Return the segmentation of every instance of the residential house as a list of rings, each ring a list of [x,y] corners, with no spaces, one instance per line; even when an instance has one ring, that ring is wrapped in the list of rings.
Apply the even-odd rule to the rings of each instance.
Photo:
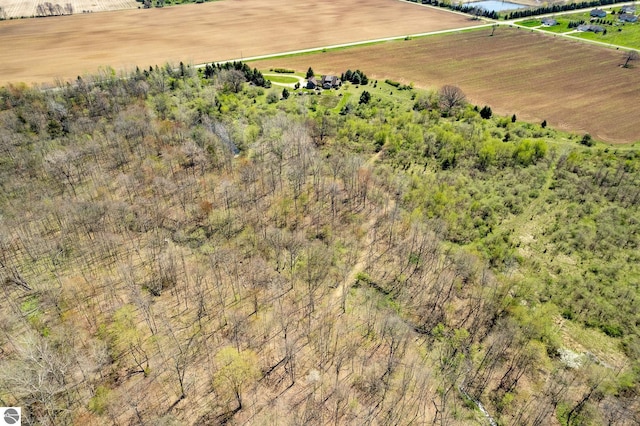
[[[604,32],[606,30],[602,27],[597,25],[595,25],[584,24],[577,27],[577,31],[583,32],[587,32],[600,33]]]
[[[330,75],[323,75],[321,79],[321,85],[323,89],[328,89],[337,88],[341,86],[341,81],[338,77]]]
[[[598,18],[602,18],[606,17],[607,14],[605,10],[599,9],[596,8],[596,9],[591,10],[590,15],[591,17]]]
[[[631,14],[628,13],[618,14],[618,20],[622,22],[626,22],[633,23],[638,21],[638,16]]]
[[[307,89],[315,89],[318,87],[318,83],[315,77],[313,76],[308,78],[306,86]]]
[[[620,12],[622,14],[635,14],[636,10],[635,6],[633,5],[626,5],[621,7]]]

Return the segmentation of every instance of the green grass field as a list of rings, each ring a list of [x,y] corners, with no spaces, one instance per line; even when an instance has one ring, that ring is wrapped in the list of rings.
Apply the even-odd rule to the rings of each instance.
[[[412,90],[402,90],[388,84],[383,81],[372,80],[366,85],[358,85],[348,82],[344,83],[340,89],[323,90],[318,100],[318,104],[335,112],[340,112],[346,104],[357,105],[360,97],[364,91],[368,91],[374,100],[383,101],[385,105],[393,103],[397,103],[410,105],[418,91]],[[265,78],[276,84],[281,83],[290,83],[290,81],[279,81],[288,78],[281,76],[276,76],[264,74]],[[307,93],[315,93],[315,91],[300,87],[297,91]],[[263,74],[269,70],[262,70]]]
[[[284,75],[272,75],[268,74],[270,75],[264,75],[265,78],[273,83],[280,84],[294,84],[299,81],[299,79],[295,77]]]
[[[640,23],[636,23],[632,24],[629,23],[625,24],[621,24],[618,26],[604,26],[607,30],[607,34],[595,34],[590,32],[582,33],[574,33],[577,37],[590,40],[595,40],[613,45],[626,47],[634,49],[640,49]]]
[[[533,28],[537,27],[541,25],[541,20],[537,19],[532,19],[534,20],[528,20],[520,22],[518,22],[518,25],[525,26],[523,27]]]
[[[536,27],[548,32],[555,33],[566,33],[574,31],[572,35],[578,38],[597,41],[614,45],[636,49],[640,49],[640,22],[636,23],[623,23],[617,20],[617,16],[619,12],[619,8],[614,8],[615,14],[610,13],[604,18],[592,20],[588,12],[562,15],[555,18],[559,24],[551,27],[541,27],[541,20],[537,19],[530,19],[517,23],[520,25],[531,28]],[[570,22],[578,22],[583,21],[587,24],[592,24],[601,26],[606,29],[606,34],[601,33],[597,34],[590,32],[575,32],[575,28],[569,28]]]

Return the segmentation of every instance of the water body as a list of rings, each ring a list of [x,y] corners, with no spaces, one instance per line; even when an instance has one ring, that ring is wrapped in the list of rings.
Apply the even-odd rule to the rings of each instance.
[[[479,7],[485,10],[495,12],[500,12],[525,8],[528,7],[520,4],[502,1],[492,0],[486,0],[477,2],[465,3],[469,6]]]

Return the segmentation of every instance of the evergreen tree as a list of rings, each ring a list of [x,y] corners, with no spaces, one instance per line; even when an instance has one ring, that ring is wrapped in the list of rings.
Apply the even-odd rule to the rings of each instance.
[[[367,104],[370,102],[371,98],[371,94],[367,91],[363,91],[360,97],[359,102],[361,104]]]
[[[342,80],[347,81],[352,81],[352,77],[353,73],[350,69],[345,72],[344,77]]]

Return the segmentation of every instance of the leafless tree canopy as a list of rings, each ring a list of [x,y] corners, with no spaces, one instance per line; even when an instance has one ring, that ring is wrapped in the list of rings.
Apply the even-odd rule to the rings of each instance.
[[[456,109],[464,105],[466,97],[462,90],[458,87],[453,85],[445,85],[440,89],[439,94],[439,100],[440,106],[444,114],[450,114]]]
[[[219,73],[218,79],[219,83],[227,90],[229,90],[235,93],[239,92],[243,84],[246,80],[243,73],[238,70],[224,70]]]
[[[630,66],[630,62],[638,60],[640,58],[640,54],[635,50],[629,50],[625,55],[625,62],[623,66],[625,68],[631,67]]]
[[[65,4],[64,8],[59,4],[54,4],[50,2],[46,2],[37,5],[36,10],[36,16],[40,17],[53,16],[59,16],[67,14],[69,15],[73,14],[73,5],[70,3]]]

